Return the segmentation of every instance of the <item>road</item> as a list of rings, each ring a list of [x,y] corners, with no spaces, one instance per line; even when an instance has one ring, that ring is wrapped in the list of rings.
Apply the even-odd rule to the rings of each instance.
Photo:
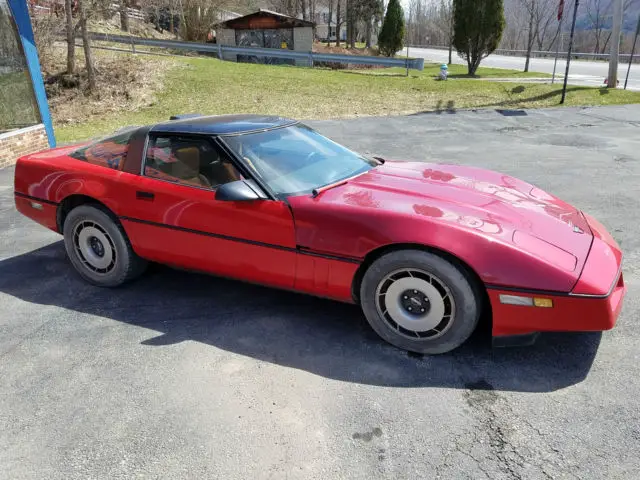
[[[571,60],[569,81],[573,84],[592,86],[601,86],[608,75],[608,63],[582,60]],[[524,70],[525,58],[521,57],[498,55],[491,55],[482,61],[482,66],[507,69]],[[440,49],[420,48],[410,48],[410,56],[421,57],[434,62],[443,63],[448,61],[448,51]],[[552,74],[554,66],[554,58],[531,58],[530,71]],[[629,80],[628,89],[640,90],[640,64],[632,64]],[[621,87],[623,86],[627,71],[627,64],[620,64],[618,73]],[[563,75],[566,67],[566,61],[559,59],[556,72]],[[454,52],[453,60],[455,64],[467,64]]]
[[[516,175],[560,196],[599,218],[619,241],[625,253],[624,275],[629,291],[616,329],[602,334],[544,334],[533,347],[492,350],[482,329],[464,347],[450,354],[433,357],[410,356],[380,341],[367,325],[358,307],[156,266],[137,281],[119,289],[97,289],[80,280],[67,261],[60,237],[16,213],[13,203],[13,170],[0,171],[0,479],[160,479],[417,479],[530,480],[547,479],[639,479],[640,473],[640,224],[637,220],[640,209],[640,106],[589,109],[572,108],[523,111],[446,111],[422,115],[309,122],[321,131],[358,150],[391,158],[476,165]]]

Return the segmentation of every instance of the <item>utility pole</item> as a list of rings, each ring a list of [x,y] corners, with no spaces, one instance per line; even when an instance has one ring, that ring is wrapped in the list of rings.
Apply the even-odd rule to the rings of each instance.
[[[640,33],[640,16],[639,14],[638,21],[638,22],[634,38],[634,40],[629,60],[629,64],[627,73],[625,81],[624,88],[626,90],[632,62],[633,62],[633,58],[635,51],[636,44],[638,37]]]
[[[612,31],[611,47],[609,63],[609,70],[607,88],[616,88],[618,79],[617,80],[618,68],[619,52],[621,32],[623,11],[623,0],[614,0],[613,28]]]
[[[410,42],[411,14],[411,9],[410,12],[409,19],[406,31],[406,61],[405,59],[406,65],[406,75],[408,78],[409,74],[409,54]]]
[[[562,0],[559,9],[557,18],[559,23],[558,28],[558,32],[556,40],[556,52],[553,71],[552,80],[552,84],[555,83],[556,69],[559,54],[562,41],[562,26],[564,18],[564,0]]]
[[[564,104],[566,96],[567,85],[569,73],[570,63],[573,45],[576,21],[577,17],[577,13],[579,5],[579,0],[575,0],[571,31],[568,49],[566,67],[561,99],[560,104]]]

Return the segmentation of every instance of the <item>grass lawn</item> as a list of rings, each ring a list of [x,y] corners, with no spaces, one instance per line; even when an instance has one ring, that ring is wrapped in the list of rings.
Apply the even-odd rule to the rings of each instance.
[[[168,119],[171,114],[195,112],[205,114],[248,113],[272,114],[303,119],[314,119],[399,114],[468,108],[530,108],[556,106],[560,99],[561,89],[559,85],[524,83],[502,83],[462,78],[455,78],[446,82],[433,80],[439,69],[439,65],[427,65],[424,72],[410,71],[409,77],[404,77],[402,69],[345,71],[223,62],[214,59],[173,57],[167,64],[163,85],[154,95],[154,99],[140,107],[106,112],[98,110],[87,119],[62,124],[54,115],[57,140],[62,143],[101,135],[126,125],[141,125]],[[640,103],[640,92],[569,86],[566,105],[594,105]],[[482,77],[518,77],[520,72],[480,68],[478,74]],[[451,72],[454,76],[467,72],[464,66],[452,66]]]
[[[4,74],[0,74],[0,132],[15,128],[19,128],[39,123],[39,114],[35,104],[32,90],[30,77],[26,71],[20,72],[12,72]]]
[[[448,66],[449,74],[449,79],[492,78],[508,79],[523,78],[552,78],[551,74],[536,72],[523,72],[519,70],[513,70],[484,67],[479,68],[475,77],[471,77],[467,74],[468,68],[464,65],[453,64]],[[435,64],[425,63],[424,70],[420,72],[414,70],[410,70],[410,76],[434,77],[439,75],[440,67],[441,64]],[[388,69],[376,69],[368,70],[367,73],[373,75],[392,75],[396,76],[401,75],[406,75],[406,69],[402,68],[390,68]],[[404,58],[401,55],[396,58]]]

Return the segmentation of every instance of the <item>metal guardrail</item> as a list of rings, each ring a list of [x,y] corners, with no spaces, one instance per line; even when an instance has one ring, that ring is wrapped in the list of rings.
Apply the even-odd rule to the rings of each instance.
[[[572,59],[587,59],[608,61],[610,54],[572,52]],[[515,56],[526,56],[527,50],[496,49],[493,53],[500,55]],[[531,55],[533,57],[542,58],[549,57],[554,58],[557,52],[553,51],[542,51],[532,50]],[[409,48],[422,48],[429,49],[448,50],[449,46],[433,45],[410,45]],[[622,62],[628,62],[631,55],[629,54],[619,53],[619,60]],[[634,62],[640,62],[640,54],[636,53],[633,57]],[[562,59],[566,58],[568,52],[559,52],[559,58]]]
[[[176,40],[167,40],[120,35],[115,35],[92,32],[88,34],[92,40],[118,43],[131,45],[135,53],[135,46],[143,46],[214,53],[221,59],[225,59],[225,55],[241,55],[267,57],[305,61],[308,65],[312,66],[317,62],[326,62],[344,64],[352,64],[406,68],[418,70],[424,70],[424,58],[411,59],[350,55],[333,54],[266,48],[229,46],[224,45],[182,41]]]

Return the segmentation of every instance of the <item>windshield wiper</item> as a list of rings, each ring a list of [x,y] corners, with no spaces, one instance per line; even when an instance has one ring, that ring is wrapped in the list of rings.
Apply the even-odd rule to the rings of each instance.
[[[367,172],[368,170],[362,171],[332,183],[319,187],[312,189],[312,197],[315,198],[321,193],[327,190],[343,185],[347,183],[351,180]]]
[[[326,185],[321,187],[315,188],[312,191],[312,197],[315,198],[321,193],[332,188],[346,184],[348,181],[348,179],[344,179],[337,182]]]

